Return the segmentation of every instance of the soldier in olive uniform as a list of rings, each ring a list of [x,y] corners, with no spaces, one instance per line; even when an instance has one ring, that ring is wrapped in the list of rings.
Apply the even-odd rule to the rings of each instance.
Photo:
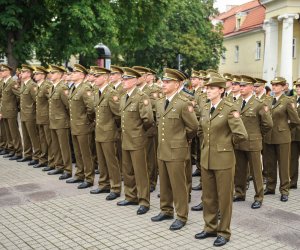
[[[120,196],[121,190],[121,178],[119,162],[117,155],[117,150],[116,143],[118,135],[118,124],[120,124],[120,99],[118,93],[109,84],[109,78],[110,70],[98,67],[94,69],[95,85],[98,89],[94,91],[95,99],[96,125],[95,131],[96,133],[96,147],[99,166],[98,164],[100,175],[98,184],[98,188],[90,191],[91,194],[110,193],[106,198],[106,200],[113,200]]]
[[[290,189],[297,189],[297,185],[299,172],[299,166],[300,146],[300,125],[297,125],[296,127],[292,129],[292,133],[291,152],[290,175]],[[294,83],[296,87],[296,96],[294,96],[294,98],[296,102],[298,116],[300,117],[300,78]]]
[[[153,192],[155,189],[157,181],[157,168],[158,170],[157,161],[156,149],[157,147],[155,138],[156,132],[157,134],[156,127],[154,126],[147,130],[146,135],[147,136],[146,151],[148,170],[149,179],[150,183],[150,192]],[[135,66],[132,68],[136,70],[142,75],[139,79],[138,77],[139,82],[138,86],[142,92],[144,92],[150,99],[152,107],[154,113],[155,101],[153,94],[155,90],[153,90],[147,82],[147,78],[149,73],[151,73],[150,69],[140,66]],[[157,96],[158,98],[158,93]]]
[[[23,140],[24,154],[22,159],[16,160],[20,162],[29,161],[28,165],[35,165],[39,163],[39,158],[41,154],[40,143],[38,135],[36,123],[36,106],[37,84],[31,79],[34,69],[34,68],[28,65],[23,64],[21,71],[21,79],[22,83],[20,91],[20,113],[22,133]]]
[[[137,214],[144,214],[148,212],[150,205],[150,190],[148,172],[146,157],[146,147],[145,142],[147,141],[146,132],[148,129],[154,125],[153,113],[149,97],[136,86],[138,81],[137,77],[141,77],[140,73],[133,69],[125,67],[123,70],[123,87],[127,90],[127,94],[122,96],[120,104],[122,133],[121,137],[122,143],[122,161],[124,184],[125,200],[118,202],[117,205],[122,206],[140,204]]]
[[[158,126],[158,159],[159,167],[160,189],[160,202],[161,214],[151,218],[152,221],[161,221],[174,218],[174,214],[173,201],[177,215],[177,219],[170,225],[170,230],[179,230],[185,225],[188,217],[188,194],[186,176],[186,159],[190,157],[189,150],[189,145],[192,139],[196,134],[198,126],[197,118],[192,103],[178,93],[178,89],[180,86],[180,81],[185,80],[178,70],[166,68],[164,71],[163,84],[162,88],[166,97],[159,100],[156,106],[156,114]]]
[[[7,141],[5,131],[4,123],[0,116],[0,154],[1,156],[1,152],[6,153],[8,151],[7,148]],[[5,72],[1,70],[2,68],[2,64],[0,64],[0,115],[1,113],[1,109],[2,101],[1,103],[2,95],[2,88],[4,83],[3,79],[2,74],[1,72]]]
[[[18,83],[11,77],[12,69],[10,66],[4,64],[0,67],[2,79],[3,77],[2,90],[1,111],[0,113],[1,121],[3,124],[4,130],[6,137],[6,144],[7,150],[2,151],[2,155],[6,153],[12,153],[8,155],[10,160],[20,160],[22,157],[22,153],[23,151],[21,139],[17,118],[18,114],[19,96],[19,91],[20,87]]]
[[[226,84],[225,79],[212,77],[207,84],[207,95],[211,102],[205,105],[201,113],[199,131],[200,135],[203,134],[203,140],[201,156],[201,164],[202,184],[203,192],[202,196],[203,206],[203,215],[205,223],[204,229],[202,232],[195,235],[195,239],[204,239],[208,237],[218,237],[214,242],[214,246],[220,246],[224,245],[229,241],[231,234],[230,227],[232,211],[233,185],[235,162],[233,143],[238,143],[247,139],[247,133],[238,111],[234,105],[226,100],[222,100],[222,96],[225,90]],[[218,223],[218,211],[220,211],[220,220]]]
[[[256,209],[261,207],[263,199],[263,184],[261,160],[262,141],[263,135],[267,133],[273,126],[272,118],[268,106],[261,101],[256,99],[253,94],[253,84],[257,81],[253,78],[242,74],[240,82],[241,90],[241,95],[243,99],[241,107],[241,117],[242,119],[248,134],[248,140],[239,144],[235,145],[236,166],[235,175],[235,195],[233,200],[234,202],[241,201],[245,201],[248,171],[247,165],[249,165],[253,172],[253,180],[255,191],[254,201],[250,208]]]
[[[67,183],[75,183],[82,182],[78,187],[78,189],[89,188],[87,187],[93,186],[95,173],[94,170],[95,169],[92,156],[91,140],[93,140],[92,136],[94,115],[94,98],[91,87],[87,84],[83,82],[85,76],[88,72],[86,68],[79,64],[75,64],[73,69],[72,78],[74,82],[74,86],[69,93],[69,101],[70,119],[72,139],[73,142],[77,168],[74,178],[67,180]]]
[[[290,178],[289,174],[290,164],[290,156],[291,134],[290,127],[300,124],[300,120],[297,111],[295,101],[291,98],[284,95],[284,87],[286,84],[286,80],[281,77],[277,77],[271,81],[273,91],[275,95],[273,99],[271,112],[274,126],[270,132],[266,135],[264,153],[265,161],[267,172],[267,183],[264,195],[275,194],[275,190],[277,182],[277,163],[279,169],[280,185],[279,189],[281,194],[280,200],[284,202],[288,201]]]
[[[229,73],[224,73],[223,76],[224,79],[225,77],[226,81],[226,87],[224,95],[224,97],[228,98],[226,97],[231,98],[232,96],[232,75]]]
[[[51,175],[62,174],[59,178],[60,180],[69,179],[72,175],[72,165],[69,133],[70,133],[70,121],[68,109],[69,109],[68,102],[68,95],[69,91],[68,87],[61,79],[63,75],[66,70],[63,66],[50,65],[49,72],[49,76],[52,82],[52,86],[49,92],[49,118],[51,135],[53,147],[54,160],[55,164],[55,168],[53,171],[49,165],[44,171],[52,170],[47,174]]]
[[[40,141],[41,149],[41,153],[39,163],[34,166],[35,169],[40,167],[47,166],[54,168],[54,156],[52,148],[52,144],[51,133],[49,126],[49,104],[48,99],[50,88],[52,87],[51,83],[45,80],[48,72],[45,68],[41,66],[36,66],[34,73],[34,78],[38,86],[36,100],[36,122]]]

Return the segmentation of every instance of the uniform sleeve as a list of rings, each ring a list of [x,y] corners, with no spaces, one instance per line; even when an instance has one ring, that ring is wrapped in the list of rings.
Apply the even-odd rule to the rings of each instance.
[[[271,114],[269,107],[265,104],[262,104],[260,107],[259,113],[260,117],[261,131],[263,135],[266,135],[268,131],[270,131],[271,130],[273,126],[273,122]]]
[[[17,98],[19,101],[20,95],[20,86],[17,82],[13,82],[15,83],[11,83],[13,84],[10,86],[13,93]]]
[[[92,91],[93,90],[89,88],[85,88],[83,93],[83,101],[85,105],[87,113],[91,118],[93,116],[95,112],[94,103],[94,95]]]
[[[69,110],[69,104],[68,99],[69,91],[67,86],[62,86],[60,94],[60,97],[66,109]]]
[[[238,144],[248,139],[248,135],[245,127],[239,113],[235,107],[233,106],[229,114],[228,115],[228,122],[230,129],[232,133],[232,139],[234,144]]]
[[[145,130],[147,130],[154,125],[154,121],[152,107],[151,102],[148,96],[147,95],[143,95],[139,102],[139,110],[140,118],[142,119],[144,126]]]
[[[30,94],[33,101],[36,102],[37,90],[38,86],[34,84],[33,84],[30,89]]]
[[[182,118],[186,128],[187,138],[187,139],[191,139],[196,136],[198,128],[198,122],[196,114],[194,110],[193,104],[190,102],[184,102],[184,106],[182,110]]]
[[[296,105],[294,100],[289,100],[289,102],[287,104],[287,109],[288,117],[290,124],[290,125],[294,126],[300,124],[300,120],[297,112]]]
[[[111,112],[114,114],[114,118],[118,128],[119,127],[120,127],[121,122],[120,111],[120,99],[119,94],[115,91],[113,92],[112,92],[110,96],[108,101]]]

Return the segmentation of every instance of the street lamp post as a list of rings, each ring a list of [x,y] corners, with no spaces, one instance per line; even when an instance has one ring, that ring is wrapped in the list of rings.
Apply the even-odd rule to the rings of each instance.
[[[111,61],[111,52],[109,48],[105,45],[103,43],[99,43],[94,47],[97,51],[98,56],[97,61],[97,66],[105,68],[110,69]]]

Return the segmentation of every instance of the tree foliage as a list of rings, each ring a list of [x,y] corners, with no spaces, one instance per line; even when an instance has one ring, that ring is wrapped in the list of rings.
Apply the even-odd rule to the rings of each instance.
[[[222,51],[222,37],[220,28],[213,27],[210,21],[211,17],[217,14],[213,6],[213,0],[184,0],[180,1],[172,0],[103,0],[99,1],[87,0],[0,0],[0,51],[6,54],[10,63],[14,66],[30,59],[34,56],[44,64],[51,63],[67,63],[71,55],[79,55],[84,64],[94,64],[97,57],[94,46],[100,42],[105,44],[112,50],[112,62],[116,64],[131,66],[136,65],[143,65],[159,70],[164,66],[178,68],[176,59],[179,53],[183,56],[183,68],[203,68],[216,67],[219,62],[219,58]]]

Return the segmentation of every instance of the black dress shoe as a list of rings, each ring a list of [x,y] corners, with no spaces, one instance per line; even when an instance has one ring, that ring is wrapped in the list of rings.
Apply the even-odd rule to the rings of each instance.
[[[102,188],[101,190],[101,188],[97,188],[97,189],[90,190],[90,193],[93,194],[108,193],[110,193],[110,189],[106,189]]]
[[[17,156],[15,155],[10,158],[8,159],[11,160],[18,160],[22,158],[22,156]]]
[[[84,182],[86,181],[82,182],[83,183],[79,184],[77,188],[79,189],[83,189],[93,186],[93,184],[88,182]]]
[[[283,202],[287,202],[288,200],[288,195],[282,194],[280,200]]]
[[[95,174],[100,174],[100,173],[98,169],[95,169]]]
[[[34,164],[33,168],[39,168],[47,166],[46,165],[42,163],[40,163],[35,165]]]
[[[209,237],[217,237],[217,233],[211,233],[204,231],[201,232],[195,235],[195,238],[198,239],[205,239]]]
[[[55,169],[51,171],[46,174],[51,175],[63,174],[64,170],[62,169]]]
[[[16,161],[18,162],[25,162],[30,161],[33,159],[29,157],[24,157],[26,158],[22,158],[18,160]]]
[[[112,192],[106,197],[106,200],[113,200],[119,197],[120,197],[120,193]]]
[[[41,170],[44,171],[46,172],[49,171],[56,169],[54,167],[47,166]]]
[[[28,164],[29,166],[38,164],[39,163],[38,160],[31,160]]]
[[[137,205],[138,205],[138,202],[129,201],[125,200],[122,201],[118,202],[117,205],[120,206]]]
[[[261,207],[262,206],[262,202],[258,201],[254,201],[251,206],[252,209],[257,209]]]
[[[273,194],[271,195],[275,194],[275,191],[270,191],[272,190],[265,189],[264,191],[264,195],[270,195]]]
[[[197,205],[192,207],[191,210],[194,211],[202,211],[203,210],[203,206],[202,201],[201,203]]]
[[[9,151],[4,149],[5,150],[0,151],[0,155],[4,155],[9,154]]]
[[[70,179],[69,179],[65,182],[68,183],[72,183],[70,184],[77,183],[84,182],[84,180],[72,178]]]
[[[186,222],[184,222],[180,220],[176,219],[171,225],[169,229],[173,231],[178,230],[182,229],[181,228],[185,226]]]
[[[12,151],[11,153],[4,155],[3,158],[10,158],[14,156],[15,155]]]
[[[200,170],[196,168],[196,170],[192,173],[192,177],[195,177],[200,176]]]
[[[59,180],[63,180],[71,178],[73,176],[70,174],[65,172],[65,173],[62,174],[59,178]]]
[[[138,208],[137,213],[137,215],[141,215],[147,213],[149,211],[149,207],[147,207],[142,205]]]
[[[225,238],[224,237],[219,235],[218,237],[217,235],[217,239],[214,241],[213,245],[215,246],[219,246],[217,247],[225,245],[229,240]]]
[[[198,186],[192,187],[192,190],[197,191],[203,190],[202,189],[202,185],[200,184],[196,185]]]
[[[155,187],[154,186],[150,186],[150,192],[153,193],[151,192],[155,191]]]
[[[236,202],[245,201],[245,197],[241,197],[235,196],[234,195],[233,202]]]
[[[297,184],[293,184],[295,185],[291,185],[290,188],[291,189],[297,189]]]
[[[161,221],[174,219],[174,216],[169,215],[161,213],[159,214],[158,215],[151,218],[151,221],[155,222],[159,222]]]

